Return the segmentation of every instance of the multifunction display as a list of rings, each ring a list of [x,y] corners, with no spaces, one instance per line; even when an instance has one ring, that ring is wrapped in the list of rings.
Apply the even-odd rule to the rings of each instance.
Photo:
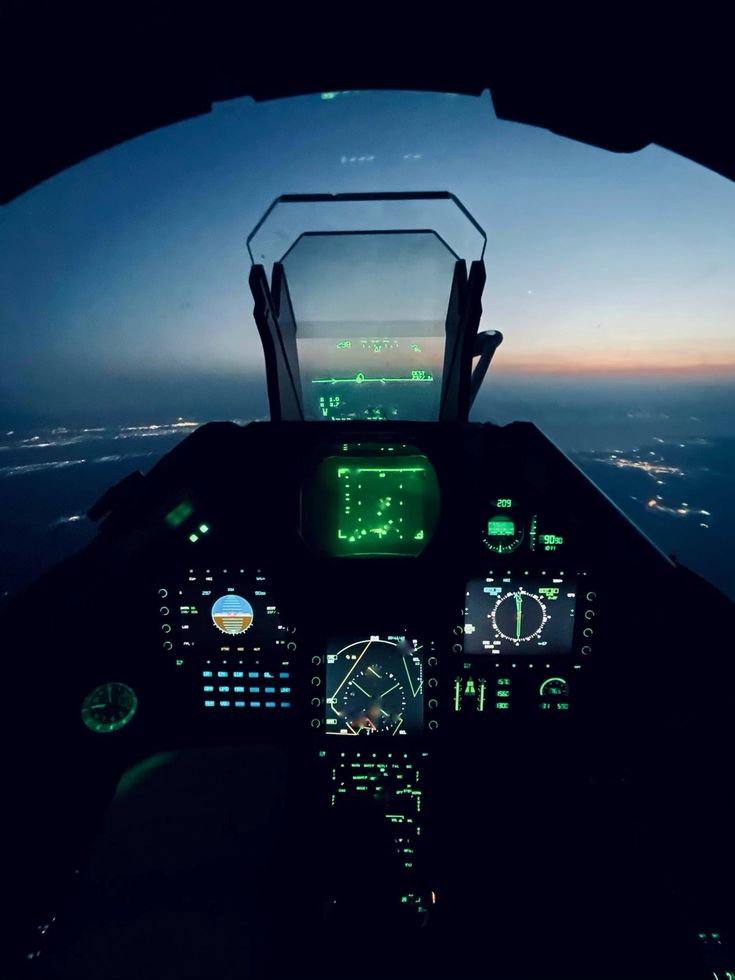
[[[326,705],[325,723],[327,734],[348,735],[397,735],[418,734],[423,731],[423,669],[422,648],[418,641],[401,636],[384,636],[373,635],[355,640],[333,640],[329,642],[326,657]]]
[[[469,581],[467,589],[464,622],[464,654],[524,655],[542,652],[547,655],[572,653],[576,597],[576,577],[567,577],[561,573],[553,575],[491,575]]]
[[[286,647],[288,636],[269,591],[265,575],[259,570],[234,569],[230,570],[191,570],[184,584],[165,600],[171,607],[172,630],[170,636],[175,647],[183,652],[248,654],[274,651]]]
[[[336,453],[328,455],[320,462],[302,494],[302,533],[307,541],[318,550],[333,557],[370,557],[417,556],[424,550],[434,533],[439,513],[439,486],[436,472],[430,460],[415,447],[404,444],[343,443]]]
[[[200,705],[209,712],[266,713],[291,708],[293,703],[293,656],[297,646],[293,629],[283,623],[272,597],[265,574],[257,568],[190,569],[175,588],[158,589],[164,650],[169,651],[178,671],[199,688],[198,698]]]

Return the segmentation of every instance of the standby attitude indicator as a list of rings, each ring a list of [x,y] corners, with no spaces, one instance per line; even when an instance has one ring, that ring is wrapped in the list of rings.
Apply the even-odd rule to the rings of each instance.
[[[254,613],[252,605],[244,597],[234,594],[226,594],[217,599],[212,607],[212,619],[214,624],[221,632],[231,635],[241,634],[247,631],[253,623]]]

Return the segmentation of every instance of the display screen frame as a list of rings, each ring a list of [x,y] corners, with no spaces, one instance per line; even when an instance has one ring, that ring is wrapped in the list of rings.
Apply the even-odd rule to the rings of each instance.
[[[576,574],[556,573],[517,573],[496,574],[491,573],[468,580],[465,592],[463,654],[468,655],[528,657],[536,655],[551,656],[567,656],[573,653],[579,596],[580,576]]]
[[[324,729],[327,735],[354,736],[358,735],[399,736],[414,736],[423,734],[425,725],[424,684],[424,644],[419,640],[403,634],[368,635],[356,638],[334,637],[327,640],[325,663]]]
[[[335,558],[415,558],[423,553],[435,535],[441,511],[441,493],[437,472],[430,458],[418,446],[382,440],[346,443],[331,447],[322,454],[302,484],[301,497],[300,533],[306,544],[320,554]]]

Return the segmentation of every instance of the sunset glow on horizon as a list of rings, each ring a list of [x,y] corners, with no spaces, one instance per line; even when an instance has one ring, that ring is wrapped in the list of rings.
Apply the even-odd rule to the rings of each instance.
[[[4,208],[0,240],[0,355],[4,365],[2,411],[83,409],[90,401],[114,412],[121,399],[148,411],[161,405],[162,379],[181,395],[180,410],[202,415],[199,398],[209,380],[263,379],[263,357],[253,320],[245,240],[271,202],[282,193],[450,190],[487,232],[487,276],[480,329],[499,329],[505,336],[489,374],[500,379],[572,377],[594,383],[603,376],[618,380],[735,381],[735,189],[730,181],[656,146],[631,155],[609,153],[532,127],[496,120],[490,99],[429,93],[367,92],[324,99],[308,96],[257,104],[246,98],[218,104],[210,114],[144,135],[98,155],[38,186]]]

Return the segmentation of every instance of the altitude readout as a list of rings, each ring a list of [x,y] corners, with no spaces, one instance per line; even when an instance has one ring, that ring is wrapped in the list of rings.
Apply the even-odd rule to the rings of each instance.
[[[414,641],[409,641],[404,637],[371,637],[344,644],[331,643],[327,656],[327,689],[325,725],[329,734],[354,735],[377,734],[388,735],[411,734],[421,731],[423,719],[423,685],[421,647]]]
[[[542,652],[546,654],[568,654],[572,649],[576,600],[576,579],[569,579],[561,573],[554,576],[524,576],[520,582],[516,576],[490,576],[470,581],[467,586],[464,628],[464,653],[523,654]]]

